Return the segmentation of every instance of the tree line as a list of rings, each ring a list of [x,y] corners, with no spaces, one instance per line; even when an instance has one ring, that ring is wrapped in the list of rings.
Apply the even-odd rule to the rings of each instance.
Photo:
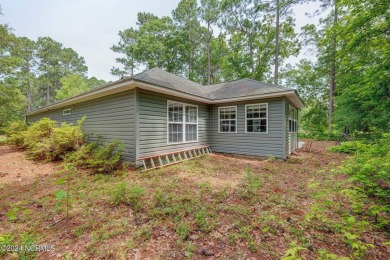
[[[351,131],[388,131],[390,119],[389,82],[389,41],[387,37],[389,30],[389,14],[385,2],[378,0],[321,0],[319,9],[311,15],[326,14],[317,25],[311,24],[304,26],[299,34],[295,30],[294,17],[301,14],[294,14],[293,7],[299,4],[314,2],[310,0],[182,0],[169,16],[159,17],[151,13],[138,12],[136,27],[132,27],[119,32],[120,41],[112,46],[112,50],[121,56],[115,60],[120,66],[112,68],[111,73],[118,76],[132,75],[135,69],[158,67],[205,85],[243,78],[249,78],[297,89],[307,105],[300,118],[302,128],[308,132],[331,133],[335,127],[338,131],[347,128]],[[303,49],[311,50],[310,58],[303,58],[293,66],[285,63],[287,59],[300,53]]]
[[[110,48],[118,54],[117,65],[111,69],[111,74],[121,77],[132,75],[136,71],[158,67],[205,85],[243,78],[248,78],[297,89],[307,106],[300,115],[300,128],[307,132],[329,133],[347,127],[352,131],[388,131],[390,126],[389,75],[390,60],[389,23],[390,19],[386,3],[380,0],[321,0],[319,9],[312,16],[323,14],[319,24],[309,24],[302,27],[299,34],[295,29],[295,17],[306,14],[293,12],[296,5],[316,1],[315,0],[182,0],[169,16],[159,17],[153,13],[138,12],[136,26],[119,31],[119,41]],[[71,49],[47,37],[40,38],[35,42],[13,36],[7,26],[1,26],[1,35],[5,40],[0,43],[0,61],[8,66],[1,66],[1,87],[8,86],[7,91],[21,92],[14,99],[26,97],[28,109],[53,102],[93,87],[104,82],[85,78],[86,68],[84,59]],[[304,58],[292,65],[287,62],[289,58],[302,54],[305,49]]]
[[[90,78],[86,76],[88,69],[85,63],[85,59],[72,49],[65,46],[49,37],[40,37],[35,41],[25,37],[16,37],[9,25],[0,24],[0,121],[0,125],[15,119],[21,118],[23,114],[32,110],[73,96],[88,90],[105,84],[105,80],[100,80],[94,77]]]

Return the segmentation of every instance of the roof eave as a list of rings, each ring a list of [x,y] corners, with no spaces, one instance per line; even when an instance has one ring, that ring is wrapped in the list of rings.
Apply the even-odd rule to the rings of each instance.
[[[104,86],[104,87],[93,90],[76,96],[41,108],[30,112],[25,115],[27,116],[32,115],[51,110],[68,106],[71,106],[75,104],[105,96],[125,91],[134,88],[133,84],[134,80],[130,79],[126,79],[128,80],[123,80],[114,84]]]
[[[157,92],[163,94],[174,96],[186,99],[190,99],[196,101],[208,104],[215,104],[242,101],[287,96],[297,108],[303,108],[304,104],[295,90],[281,91],[256,95],[223,99],[211,99],[188,93],[177,90],[170,89],[130,78],[124,80],[118,81],[97,89],[79,95],[53,104],[27,113],[26,115],[32,115],[51,110],[68,106],[105,96],[129,90],[138,87],[142,89]]]
[[[237,102],[249,100],[263,99],[268,98],[274,98],[286,96],[297,108],[303,108],[304,104],[295,90],[288,90],[284,91],[281,91],[269,93],[254,95],[249,96],[237,97],[225,99],[217,99],[212,101],[213,104],[226,103],[233,102]]]

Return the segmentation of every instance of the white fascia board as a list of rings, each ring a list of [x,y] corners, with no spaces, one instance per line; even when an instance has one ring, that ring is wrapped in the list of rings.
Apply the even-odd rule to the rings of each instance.
[[[135,80],[130,80],[132,81],[121,82],[108,87],[103,88],[94,90],[74,97],[42,108],[31,112],[26,115],[32,115],[51,110],[58,108],[64,107],[105,96],[125,91],[130,90],[136,87],[142,89],[151,91],[182,98],[200,102],[208,104],[219,104],[223,103],[236,102],[260,99],[278,97],[286,96],[297,108],[303,108],[304,106],[301,100],[293,90],[288,91],[265,94],[249,96],[215,100],[197,96],[190,94],[146,83]]]
[[[236,102],[252,100],[270,98],[282,97],[285,96],[290,99],[297,108],[303,108],[304,106],[302,102],[295,92],[294,90],[288,90],[288,91],[272,93],[264,94],[249,96],[233,98],[224,99],[218,100],[214,100],[210,103],[215,104],[216,104],[232,102]]]
[[[59,102],[33,111],[29,113],[26,114],[28,115],[32,115],[62,107],[70,106],[74,104],[82,102],[113,94],[129,90],[135,87],[132,80],[129,82],[124,82],[100,89],[93,90],[91,91]]]

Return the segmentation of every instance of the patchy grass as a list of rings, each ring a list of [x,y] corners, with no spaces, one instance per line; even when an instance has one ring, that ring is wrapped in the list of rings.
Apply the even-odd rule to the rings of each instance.
[[[78,172],[70,174],[64,171],[38,178],[31,182],[9,184],[0,188],[0,242],[17,245],[30,243],[37,244],[53,244],[55,250],[51,252],[31,253],[29,257],[76,259],[105,258],[139,259],[148,258],[198,258],[203,257],[228,258],[279,259],[284,257],[310,259],[337,259],[341,257],[373,259],[385,259],[390,252],[388,243],[390,239],[385,220],[389,219],[388,215],[372,216],[365,215],[365,207],[376,205],[371,199],[353,196],[353,187],[346,177],[333,171],[347,155],[336,154],[327,149],[334,143],[328,142],[312,142],[284,162],[273,160],[253,160],[217,155],[211,155],[145,173],[131,172],[118,173],[114,175],[88,175]],[[0,253],[0,258],[9,259],[20,257],[25,253]],[[65,197],[69,198],[67,208],[59,201]],[[375,224],[377,219],[381,220],[382,228]]]
[[[0,135],[0,145],[5,144],[7,139],[7,136],[3,135]]]

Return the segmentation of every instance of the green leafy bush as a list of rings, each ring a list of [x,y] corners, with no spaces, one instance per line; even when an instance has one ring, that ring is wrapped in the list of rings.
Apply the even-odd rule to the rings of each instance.
[[[122,167],[122,154],[124,149],[124,145],[122,143],[115,141],[105,144],[101,138],[98,142],[92,142],[84,145],[80,147],[80,149],[74,152],[67,155],[65,160],[70,163],[79,168],[84,169],[90,170],[94,173],[110,173]]]
[[[390,134],[383,134],[382,138],[373,142],[366,144],[358,141],[342,143],[340,146],[333,147],[332,151],[352,153],[354,156],[345,162],[341,169],[341,171],[350,175],[351,176],[350,181],[358,181],[363,186],[364,190],[368,195],[377,197],[387,202],[390,202]]]
[[[9,137],[9,138],[7,141],[7,143],[13,144],[19,147],[23,145],[24,143],[24,134],[27,129],[27,126],[24,121],[23,121],[17,120],[19,121],[14,121],[9,124],[4,130],[5,132]]]
[[[354,154],[359,151],[364,151],[368,149],[368,145],[363,143],[360,141],[349,141],[339,144],[341,145],[331,147],[330,150],[334,152],[345,153],[350,154]]]
[[[26,126],[24,122],[20,121],[15,121],[8,126],[7,131],[9,137],[6,143],[14,145],[27,151],[27,155],[29,159],[38,160],[54,161],[66,159],[65,162],[72,163],[75,167],[92,171],[94,173],[110,173],[123,167],[122,153],[125,147],[122,143],[115,141],[105,144],[103,139],[99,138],[97,142],[84,144],[84,135],[81,127],[86,118],[84,117],[78,121],[76,126],[71,124],[63,123],[60,125],[55,121],[48,118],[44,118],[34,123],[30,126]]]
[[[55,161],[63,159],[64,155],[70,152],[78,150],[83,143],[83,133],[81,127],[86,118],[84,117],[78,121],[78,125],[74,126],[71,124],[63,123],[58,126],[56,121],[54,121],[48,118],[44,118],[34,123],[30,126],[25,128],[19,123],[11,124],[9,128],[10,136],[8,143],[15,145],[21,148],[26,148],[28,159],[39,160]]]

